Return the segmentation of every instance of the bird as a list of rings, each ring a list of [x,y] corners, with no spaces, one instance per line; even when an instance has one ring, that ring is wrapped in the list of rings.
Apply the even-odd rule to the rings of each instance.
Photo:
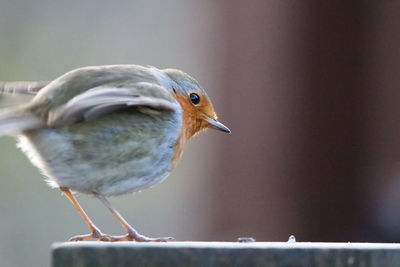
[[[150,238],[137,232],[109,202],[108,197],[137,192],[153,186],[163,181],[177,164],[190,139],[209,127],[229,134],[231,130],[219,121],[209,96],[196,80],[181,70],[173,69],[159,69],[155,67],[130,64],[81,67],[68,72],[50,82],[0,82],[0,94],[22,94],[31,95],[32,99],[26,103],[0,111],[0,136],[15,136],[18,141],[18,146],[46,178],[47,183],[54,188],[58,188],[70,201],[89,228],[90,233],[74,236],[69,240],[76,241],[90,240],[111,241],[164,242],[174,239],[169,237]],[[118,221],[127,233],[123,235],[113,236],[102,232],[88,216],[75,197],[76,193],[88,194],[97,197]]]

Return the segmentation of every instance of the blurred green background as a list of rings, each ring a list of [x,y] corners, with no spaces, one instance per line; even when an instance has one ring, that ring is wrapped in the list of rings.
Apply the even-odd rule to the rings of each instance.
[[[161,68],[173,67],[183,69],[198,79],[212,97],[216,98],[215,71],[220,67],[216,62],[214,45],[219,39],[215,32],[217,20],[212,1],[56,1],[4,1],[0,2],[0,81],[25,80],[51,80],[72,69],[83,66],[110,64],[136,64],[151,65]],[[57,190],[52,190],[44,183],[41,175],[16,147],[14,137],[1,137],[0,145],[0,266],[47,266],[49,262],[49,248],[52,242],[65,241],[73,235],[87,233],[86,226],[65,197]],[[141,193],[110,199],[130,223],[140,232],[149,236],[173,236],[178,239],[203,239],[202,230],[207,224],[207,200],[203,196],[205,179],[213,154],[206,151],[212,146],[214,133],[208,133],[194,140],[171,177],[159,186]],[[121,235],[124,231],[97,199],[80,195],[79,200],[88,213],[104,232]],[[10,106],[25,99],[2,98],[2,106]]]

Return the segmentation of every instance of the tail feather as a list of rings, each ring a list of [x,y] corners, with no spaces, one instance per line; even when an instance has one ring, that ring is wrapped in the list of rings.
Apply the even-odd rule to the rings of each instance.
[[[32,114],[27,112],[22,109],[14,109],[8,110],[0,111],[0,136],[5,135],[15,135],[25,131],[36,129],[41,127],[45,125],[43,120]]]
[[[45,86],[50,83],[46,81],[21,81],[19,82],[0,82],[0,94],[18,94],[31,95],[35,95]]]

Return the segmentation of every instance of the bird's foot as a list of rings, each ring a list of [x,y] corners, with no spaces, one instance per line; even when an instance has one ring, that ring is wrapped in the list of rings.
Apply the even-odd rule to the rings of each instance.
[[[91,234],[81,235],[77,235],[70,238],[69,241],[83,241],[95,239],[101,241],[114,241],[112,236],[105,234],[104,234],[100,231],[98,229],[94,229]]]
[[[119,236],[108,236],[112,239],[109,241],[126,241],[145,242],[163,242],[174,241],[175,239],[171,237],[167,237],[153,238],[147,237],[143,235],[138,234],[137,232],[133,231],[134,232],[129,232],[125,235]]]
[[[140,242],[163,242],[174,241],[175,239],[171,237],[150,238],[143,235],[138,234],[136,231],[130,231],[125,235],[119,236],[115,236],[104,234],[100,231],[100,230],[96,229],[90,234],[82,235],[78,235],[73,237],[68,240],[71,241],[83,241],[95,239],[95,240],[107,242],[131,241]]]
[[[141,235],[140,234],[132,235],[128,233],[128,234],[125,235],[125,238],[130,241],[143,242],[166,242],[173,241],[176,240],[172,237],[164,237],[152,238]]]
[[[145,242],[163,242],[174,241],[175,239],[171,237],[165,237],[153,238],[147,237],[138,233],[137,231],[132,228],[131,229],[130,228],[125,236],[126,237],[128,241]]]

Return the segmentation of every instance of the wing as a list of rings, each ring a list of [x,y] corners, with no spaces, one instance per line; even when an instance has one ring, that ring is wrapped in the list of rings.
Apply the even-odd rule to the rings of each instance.
[[[14,109],[10,110],[0,110],[0,136],[7,135],[14,135],[24,131],[35,129],[45,126],[45,123],[39,118],[30,113],[25,112],[21,109]]]
[[[0,82],[0,94],[14,94],[31,95],[35,95],[44,87],[51,82],[43,81],[20,81],[18,82]]]
[[[111,87],[102,86],[90,89],[70,99],[67,103],[49,111],[47,123],[50,126],[61,125],[90,120],[97,118],[118,110],[130,108],[137,108],[138,111],[145,113],[150,111],[148,109],[171,112],[179,110],[179,105],[165,88],[152,83],[142,82],[131,85],[127,88]]]
[[[136,65],[110,65],[108,66],[101,66],[85,67],[73,70],[64,74],[51,82],[45,87],[38,92],[32,101],[32,106],[41,106],[39,113],[41,115],[47,115],[48,111],[64,105],[73,98],[91,89],[99,87],[111,87],[128,88],[135,87],[136,83],[145,82],[159,85],[158,79],[155,76],[152,69]]]

